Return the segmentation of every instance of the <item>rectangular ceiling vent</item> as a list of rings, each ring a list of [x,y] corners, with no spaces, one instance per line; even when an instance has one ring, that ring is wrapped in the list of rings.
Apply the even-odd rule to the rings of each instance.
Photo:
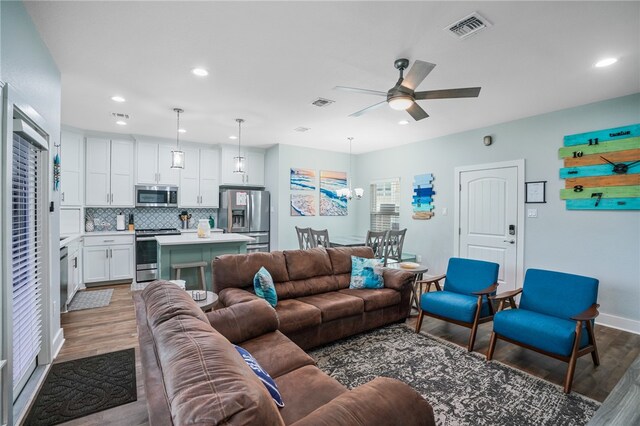
[[[128,119],[131,117],[127,114],[123,113],[119,113],[113,112],[112,115],[115,118],[124,119]]]
[[[443,29],[453,36],[459,39],[464,39],[476,34],[480,31],[491,26],[492,24],[478,13],[475,12],[447,26],[447,27]]]
[[[309,130],[310,130],[310,128],[304,127],[298,127],[294,129],[294,131],[301,132],[305,132]]]
[[[318,97],[320,98],[318,98],[312,102],[312,105],[319,107],[324,107],[329,105],[335,102],[335,101]]]

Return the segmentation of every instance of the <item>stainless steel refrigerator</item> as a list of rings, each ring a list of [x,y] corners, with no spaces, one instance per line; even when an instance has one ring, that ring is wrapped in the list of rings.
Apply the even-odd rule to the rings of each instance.
[[[247,245],[248,252],[266,252],[270,251],[270,195],[268,191],[260,190],[224,189],[220,191],[220,206],[218,212],[218,226],[228,233],[238,233],[253,237],[256,241]]]

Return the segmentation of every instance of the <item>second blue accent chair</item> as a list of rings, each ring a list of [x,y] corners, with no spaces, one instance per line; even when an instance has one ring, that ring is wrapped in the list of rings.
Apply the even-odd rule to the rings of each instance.
[[[492,302],[488,298],[496,293],[499,265],[495,263],[477,260],[458,258],[450,258],[446,275],[430,278],[421,282],[427,284],[427,292],[421,295],[420,310],[415,333],[419,332],[425,315],[471,328],[471,332],[467,349],[472,352],[474,346],[478,325],[492,320],[494,313]],[[430,292],[431,284],[435,284],[436,292]],[[438,282],[444,279],[444,289]]]
[[[564,383],[564,393],[570,393],[577,358],[591,352],[593,363],[599,366],[599,359],[593,329],[593,321],[598,314],[597,294],[599,281],[593,278],[558,272],[535,269],[528,269],[522,289],[506,292],[494,297],[500,304],[494,319],[493,330],[487,355],[488,360],[492,359],[497,339],[505,340],[569,363]],[[520,305],[516,310],[514,297],[521,293]],[[508,299],[512,308],[508,310],[501,310]]]

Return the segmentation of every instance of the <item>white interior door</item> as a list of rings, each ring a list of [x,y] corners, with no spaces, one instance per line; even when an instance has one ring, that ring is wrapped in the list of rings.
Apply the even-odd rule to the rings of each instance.
[[[500,292],[515,289],[521,285],[522,261],[523,233],[520,229],[523,222],[520,218],[519,203],[520,189],[524,184],[519,182],[522,174],[516,164],[509,166],[491,166],[466,170],[458,170],[459,189],[458,214],[459,223],[458,253],[459,257],[489,261],[500,264],[498,280]]]

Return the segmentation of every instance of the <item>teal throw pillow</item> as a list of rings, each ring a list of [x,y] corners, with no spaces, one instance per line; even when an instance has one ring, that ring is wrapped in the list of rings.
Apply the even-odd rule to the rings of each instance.
[[[378,289],[384,287],[383,274],[383,267],[384,263],[382,259],[371,259],[351,256],[352,264],[351,277],[349,289]]]
[[[261,298],[265,299],[271,306],[275,308],[277,304],[277,296],[273,280],[270,274],[265,267],[261,267],[259,271],[255,275],[253,281],[254,288],[255,294]]]

